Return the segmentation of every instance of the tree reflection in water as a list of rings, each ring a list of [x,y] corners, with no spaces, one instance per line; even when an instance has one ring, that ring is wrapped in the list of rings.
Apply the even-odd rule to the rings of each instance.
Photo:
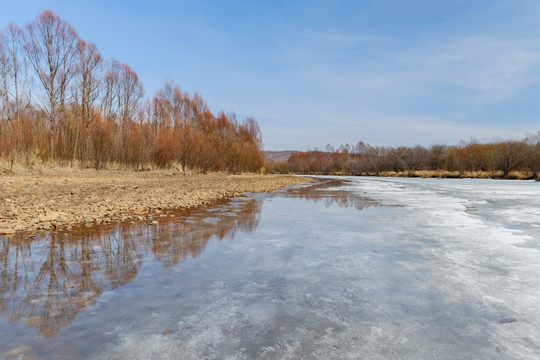
[[[363,210],[375,206],[381,205],[374,200],[367,197],[360,196],[352,192],[344,190],[342,185],[345,180],[335,179],[327,179],[322,183],[316,183],[311,185],[292,188],[288,189],[288,194],[290,197],[302,199],[317,203],[322,202],[326,207],[330,207],[336,205],[342,208],[348,208],[353,207],[359,210]],[[341,189],[333,189],[339,187]]]
[[[170,269],[186,258],[200,256],[213,236],[221,240],[227,238],[232,239],[237,231],[252,232],[258,226],[261,207],[260,200],[244,200],[226,201],[212,208],[178,212],[176,220],[165,218],[157,226],[120,224],[114,227],[79,228],[68,234],[54,233],[38,234],[35,239],[16,237],[0,237],[0,311],[12,325],[22,320],[33,326],[44,336],[51,337],[74,320],[79,312],[95,303],[103,291],[116,288],[129,283],[135,278],[143,262],[143,257],[149,253],[166,267]]]

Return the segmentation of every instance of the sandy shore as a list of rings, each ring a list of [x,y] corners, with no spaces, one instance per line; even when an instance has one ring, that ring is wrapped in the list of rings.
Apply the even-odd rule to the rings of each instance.
[[[247,192],[269,192],[284,187],[310,181],[310,179],[286,176],[262,175],[229,175],[223,174],[187,175],[164,171],[139,172],[83,170],[79,171],[66,171],[53,174],[33,173],[0,175],[0,234],[10,234],[21,231],[29,231],[63,229],[70,230],[73,226],[97,224],[131,220],[146,221],[165,215],[166,210],[201,206],[224,198],[241,195]]]

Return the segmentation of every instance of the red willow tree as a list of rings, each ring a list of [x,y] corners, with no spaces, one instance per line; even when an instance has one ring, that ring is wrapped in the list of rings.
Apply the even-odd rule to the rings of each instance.
[[[12,23],[0,32],[0,105],[0,158],[8,159],[11,164],[22,157],[26,166],[31,166],[37,159],[102,168],[112,164],[138,169],[150,166],[167,167],[177,163],[185,169],[200,171],[257,171],[264,165],[260,128],[252,117],[240,123],[234,115],[212,114],[203,97],[198,94],[190,95],[170,81],[151,100],[145,99],[143,85],[136,72],[127,64],[115,60],[105,61],[96,45],[82,40],[73,27],[50,9],[40,14],[24,30]],[[37,87],[30,89],[31,78],[37,78]]]
[[[170,81],[163,89],[158,91],[153,100],[153,110],[152,133],[156,140],[156,146],[152,155],[153,162],[161,166],[167,166],[176,161],[186,168],[199,169],[203,171],[227,171],[231,172],[252,171],[258,171],[265,163],[261,152],[262,144],[260,128],[254,119],[249,118],[242,122],[238,122],[234,114],[227,116],[222,112],[216,117],[210,112],[206,103],[200,95],[196,94],[192,97]]]

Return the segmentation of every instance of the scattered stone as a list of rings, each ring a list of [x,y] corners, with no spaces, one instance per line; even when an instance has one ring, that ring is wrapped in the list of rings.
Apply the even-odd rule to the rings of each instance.
[[[58,218],[58,214],[51,213],[39,217],[40,222],[49,222],[54,221]]]
[[[151,222],[152,225],[156,225],[160,223],[159,222],[155,220]]]
[[[94,219],[90,216],[85,216],[83,219],[85,223],[93,223],[94,221]]]
[[[50,222],[43,222],[41,225],[41,229],[46,230],[51,230],[53,226],[52,225]]]
[[[7,228],[2,228],[4,229],[0,229],[0,234],[5,235],[12,234],[16,233],[16,230],[15,229]]]

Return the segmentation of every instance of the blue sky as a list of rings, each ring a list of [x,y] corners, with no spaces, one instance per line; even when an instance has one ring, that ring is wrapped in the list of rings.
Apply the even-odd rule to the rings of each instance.
[[[236,112],[239,118],[254,116],[260,124],[266,150],[322,148],[327,144],[354,144],[360,140],[376,145],[456,144],[474,137],[481,142],[502,139],[519,139],[540,129],[540,0],[475,0],[281,1],[86,1],[21,1],[1,5],[0,25],[5,26],[11,20],[22,26],[33,20],[40,11],[50,8],[74,26],[82,38],[95,43],[106,58],[113,57],[132,66],[144,83],[146,95],[150,96],[170,78],[184,90],[202,94],[213,111]]]

